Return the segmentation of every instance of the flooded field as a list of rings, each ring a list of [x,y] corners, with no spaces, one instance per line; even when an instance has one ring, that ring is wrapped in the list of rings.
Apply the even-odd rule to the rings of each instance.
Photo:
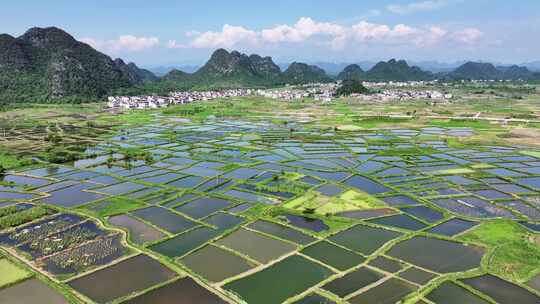
[[[355,253],[323,241],[308,247],[301,251],[302,253],[315,259],[321,261],[327,265],[340,270],[346,270],[360,264],[364,261],[364,257]]]
[[[6,303],[21,304],[32,303],[55,304],[68,304],[69,302],[63,297],[61,293],[53,289],[37,279],[31,279],[4,289],[0,290],[0,303]]]
[[[460,303],[481,304],[486,304],[490,302],[481,298],[472,293],[466,289],[453,283],[447,282],[437,288],[426,297],[435,303],[446,304]]]
[[[462,282],[483,293],[500,303],[508,303],[514,301],[520,303],[529,304],[538,303],[539,297],[533,293],[511,283],[494,276],[488,275],[462,280]]]
[[[265,263],[295,250],[296,246],[279,240],[275,239],[247,230],[242,229],[236,231],[232,234],[218,241],[218,244],[237,251],[254,259],[260,262]]]
[[[398,244],[389,251],[389,255],[433,271],[441,273],[456,272],[464,271],[478,267],[484,253],[483,249],[472,246],[466,246],[462,244],[449,241],[435,239],[422,237],[416,237]]]
[[[98,303],[106,303],[113,300],[130,294],[134,292],[143,290],[163,282],[173,279],[176,275],[176,273],[168,269],[156,261],[145,255],[139,255],[104,269],[95,272],[86,276],[81,277],[69,282],[70,286]]]
[[[239,295],[241,298],[250,303],[260,303],[262,304],[279,303],[296,294],[320,282],[332,274],[331,271],[317,264],[299,256],[292,256],[262,271],[234,282],[225,285],[225,288]],[[259,287],[264,286],[264,289]]]
[[[127,304],[145,304],[150,303],[154,304],[183,303],[217,304],[226,304],[227,302],[217,296],[198,284],[190,278],[186,278],[153,290],[125,302]]]
[[[463,127],[417,127],[348,131],[291,121],[281,123],[262,121],[215,120],[199,123],[156,117],[152,123],[115,131],[94,144],[88,157],[62,164],[40,164],[5,174],[0,183],[0,247],[24,261],[28,272],[39,271],[51,280],[50,286],[63,286],[64,295],[37,279],[24,278],[0,290],[0,302],[27,299],[33,303],[225,303],[275,304],[280,303],[380,303],[391,304],[440,303],[540,303],[538,279],[540,268],[540,156],[538,149],[527,145],[469,144],[460,141],[476,135],[477,129]],[[32,287],[39,292],[39,300],[27,298],[23,289]]]
[[[321,287],[324,289],[331,292],[341,297],[345,297],[350,294],[356,291],[374,283],[378,281],[384,277],[382,274],[367,268],[361,268],[356,270],[345,275],[345,276],[332,281]]]
[[[182,263],[203,277],[213,282],[219,282],[230,277],[232,277],[247,271],[256,266],[255,264],[238,256],[233,253],[215,246],[209,245],[202,249],[191,254],[185,257],[181,260]]]

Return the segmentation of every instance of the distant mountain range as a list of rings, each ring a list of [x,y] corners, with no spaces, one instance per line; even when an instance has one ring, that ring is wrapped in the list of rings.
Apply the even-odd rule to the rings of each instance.
[[[540,80],[540,73],[531,71],[526,67],[514,65],[510,66],[496,66],[490,63],[467,62],[450,73],[437,75],[439,79],[448,80],[526,80]]]
[[[531,62],[523,64],[522,66],[524,66],[531,70],[532,71],[536,72],[540,72],[540,61],[534,61],[536,62]]]
[[[161,77],[165,75],[173,70],[179,70],[188,73],[193,73],[197,71],[201,66],[199,65],[168,65],[166,66],[159,66],[147,67],[147,70],[151,71],[155,76]]]
[[[282,72],[281,68],[273,62],[272,57],[262,57],[256,54],[248,55],[235,51],[229,52],[223,49],[218,49],[211,56],[207,63],[194,73],[188,73],[175,69],[163,76],[159,82],[152,85],[159,90],[164,90],[188,88],[216,88],[249,87],[266,87],[287,84],[301,84],[313,82],[331,82],[335,80],[328,76],[324,70],[316,66],[296,62],[289,65],[287,69]]]
[[[457,80],[529,80],[540,79],[540,74],[530,71],[526,67],[512,66],[498,66],[488,63],[467,62],[447,72],[436,72],[426,71],[416,66],[411,66],[404,60],[398,60],[392,59],[386,62],[382,61],[371,65],[364,63],[364,66],[371,66],[368,70],[357,64],[346,65],[334,78],[319,66],[295,62],[291,64],[279,66],[273,62],[272,58],[255,55],[248,55],[235,51],[229,52],[223,49],[219,49],[213,53],[210,59],[205,65],[195,72],[190,74],[179,70],[173,70],[161,78],[159,86],[166,82],[166,89],[180,88],[207,87],[220,88],[246,86],[255,87],[260,86],[265,87],[286,84],[303,84],[313,82],[330,82],[336,80],[345,80],[349,79],[371,81],[425,81],[439,79],[450,81]]]
[[[443,79],[448,81],[459,80],[540,80],[540,62],[529,63],[525,66],[508,66],[477,62],[468,62],[452,64],[441,64],[437,62],[422,62],[418,66],[403,60],[392,60],[376,63],[367,61],[355,64],[322,63],[312,64],[297,62],[279,66],[269,57],[262,57],[256,54],[248,55],[235,51],[229,52],[223,49],[216,50],[205,65],[199,68],[192,66],[171,70],[159,77],[150,71],[138,67],[133,63],[126,64],[122,59],[114,59],[97,51],[87,44],[78,41],[62,30],[54,27],[47,28],[32,28],[18,38],[5,34],[0,35],[0,102],[46,102],[57,101],[80,102],[96,100],[110,94],[165,93],[171,90],[189,89],[248,87],[268,87],[289,84],[303,84],[313,82],[331,82],[336,80],[405,81]],[[163,68],[160,74],[169,68]]]
[[[348,66],[353,64],[358,65],[362,70],[366,71],[375,66],[378,62],[374,61],[365,61],[344,63],[325,62],[319,61],[321,62],[308,62],[308,64],[317,66],[323,69],[329,75],[333,77],[336,76]],[[459,61],[450,63],[435,61],[413,61],[407,60],[407,63],[412,66],[417,66],[423,70],[435,73],[447,73],[456,69],[469,61]],[[174,69],[189,73],[194,73],[202,66],[198,65],[182,65],[177,65],[162,66],[152,67],[148,67],[147,69],[159,77],[163,76]],[[534,72],[540,72],[540,61],[537,61],[520,64],[519,66],[525,67]],[[276,63],[283,71],[287,69],[291,63]],[[495,66],[506,67],[511,65],[499,63],[493,63]]]

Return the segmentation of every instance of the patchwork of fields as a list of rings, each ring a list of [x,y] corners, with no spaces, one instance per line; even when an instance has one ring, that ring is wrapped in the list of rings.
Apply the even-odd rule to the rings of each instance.
[[[253,303],[257,304],[290,303],[507,303],[539,304],[540,300],[540,155],[538,149],[527,145],[455,145],[455,140],[479,135],[474,128],[443,127],[395,128],[372,130],[342,130],[292,122],[288,124],[232,120],[212,120],[202,123],[166,120],[158,116],[150,124],[124,129],[85,151],[90,157],[64,165],[40,164],[31,168],[6,173],[0,186],[0,245],[6,257],[0,259],[0,273],[10,273],[0,279],[0,303],[25,298],[25,289],[35,288],[35,303]]]

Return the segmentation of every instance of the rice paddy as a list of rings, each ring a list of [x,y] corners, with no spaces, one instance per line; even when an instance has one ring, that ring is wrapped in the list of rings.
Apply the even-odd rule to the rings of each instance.
[[[540,155],[535,147],[515,144],[455,144],[456,139],[477,136],[478,128],[450,126],[391,127],[372,130],[364,128],[334,128],[291,120],[286,124],[263,120],[237,120],[217,119],[200,122],[180,121],[157,115],[150,122],[112,131],[91,147],[92,155],[71,163],[38,165],[8,172],[0,185],[0,247],[10,259],[0,257],[0,303],[16,299],[37,300],[21,293],[31,287],[42,294],[39,303],[318,303],[429,303],[509,303],[540,303],[538,280],[540,272]]]

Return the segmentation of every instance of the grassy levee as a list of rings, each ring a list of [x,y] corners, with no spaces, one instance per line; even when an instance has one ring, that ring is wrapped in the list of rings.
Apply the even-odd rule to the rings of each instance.
[[[463,241],[482,244],[490,248],[483,260],[484,267],[488,271],[503,278],[516,282],[523,283],[539,272],[540,266],[540,247],[538,243],[538,236],[535,236],[517,223],[507,220],[493,220],[484,222],[474,229],[458,238]]]

